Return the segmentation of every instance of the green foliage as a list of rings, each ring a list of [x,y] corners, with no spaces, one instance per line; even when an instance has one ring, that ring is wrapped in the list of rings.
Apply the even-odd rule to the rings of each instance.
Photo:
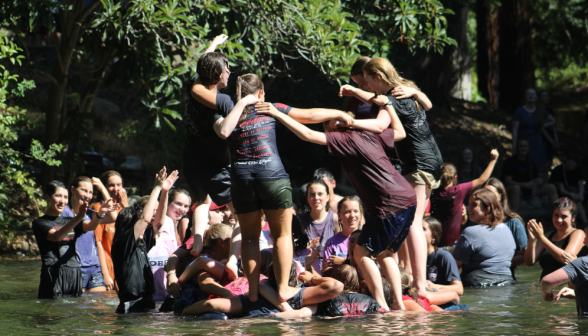
[[[11,95],[18,96],[23,96],[25,91],[35,87],[33,81],[19,81],[17,75],[11,74],[0,64],[2,71],[0,75],[0,222],[1,227],[5,232],[14,231],[24,231],[28,230],[31,218],[40,215],[40,208],[45,205],[41,194],[36,186],[35,180],[31,177],[26,167],[30,166],[29,162],[34,160],[43,162],[52,166],[61,165],[60,161],[53,158],[62,150],[62,145],[52,144],[49,149],[44,150],[39,141],[33,140],[29,154],[21,153],[10,146],[18,140],[18,133],[20,129],[28,124],[25,110],[7,105],[7,100]],[[6,34],[0,34],[0,59],[9,59],[13,64],[19,63],[22,58],[19,54],[21,50],[11,41],[7,38]]]
[[[534,4],[535,15],[533,20],[534,30],[533,38],[536,73],[539,86],[547,88],[570,88],[588,85],[588,2],[581,0],[571,0],[567,1],[557,0],[536,0]]]

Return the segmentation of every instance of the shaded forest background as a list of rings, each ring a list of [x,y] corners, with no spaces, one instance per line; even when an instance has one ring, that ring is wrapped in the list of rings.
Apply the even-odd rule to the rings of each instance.
[[[458,153],[465,145],[472,148],[483,165],[491,148],[499,148],[503,160],[510,152],[510,121],[515,108],[521,105],[524,92],[529,87],[550,91],[562,142],[558,156],[568,151],[585,151],[583,135],[588,86],[588,2],[577,0],[461,0],[421,1],[411,0],[275,1],[213,1],[179,0],[161,1],[23,1],[11,0],[0,5],[0,19],[7,42],[19,49],[22,66],[5,56],[0,61],[9,73],[21,76],[12,82],[5,78],[6,106],[2,108],[2,126],[15,132],[16,136],[2,141],[20,161],[10,160],[5,152],[0,152],[0,221],[5,232],[27,231],[31,218],[41,214],[43,203],[37,187],[55,178],[68,183],[77,175],[96,176],[108,168],[121,171],[131,194],[145,194],[152,183],[153,174],[162,166],[182,171],[182,153],[185,137],[182,116],[196,61],[213,37],[223,32],[232,37],[220,50],[228,55],[234,72],[224,92],[233,96],[236,76],[253,71],[264,79],[267,100],[302,108],[321,107],[345,109],[347,101],[337,97],[339,85],[350,82],[348,69],[360,55],[387,57],[404,77],[411,79],[431,98],[435,107],[427,115],[446,162],[456,162]],[[328,167],[340,178],[339,163],[318,146],[300,141],[281,124],[277,132],[279,152],[295,187],[305,182],[317,167]],[[141,160],[140,170],[125,164],[131,155]],[[40,140],[44,147],[30,147],[34,140]],[[54,153],[45,152],[54,143]]]

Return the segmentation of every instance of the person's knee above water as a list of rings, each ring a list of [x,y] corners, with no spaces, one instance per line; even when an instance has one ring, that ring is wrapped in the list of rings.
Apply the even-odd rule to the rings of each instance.
[[[508,227],[502,223],[504,219],[501,205],[493,192],[485,189],[477,189],[469,199],[468,210],[470,220],[478,225],[471,226],[465,229],[459,239],[453,252],[454,257],[457,263],[462,269],[461,278],[464,286],[486,286],[515,284],[510,268],[516,245],[513,237]]]
[[[431,195],[431,215],[441,221],[443,228],[441,240],[437,242],[439,246],[453,246],[460,236],[461,226],[462,205],[472,191],[483,185],[490,177],[499,156],[497,149],[493,149],[490,154],[491,160],[481,176],[469,182],[457,184],[458,175],[457,170],[454,165],[448,163],[444,164],[443,173],[440,178],[441,184],[439,188],[434,190]]]
[[[552,204],[552,223],[556,230],[549,232],[544,232],[543,226],[534,219],[530,220],[527,225],[529,233],[529,243],[525,255],[525,265],[530,266],[539,261],[542,268],[540,279],[569,263],[578,257],[585,256],[588,250],[584,245],[585,232],[575,227],[575,221],[577,213],[577,208],[575,202],[566,197],[562,197]]]
[[[393,279],[399,275],[397,266],[388,250],[396,251],[405,238],[413,221],[416,204],[415,192],[407,181],[396,171],[387,157],[384,148],[394,148],[394,141],[402,140],[406,134],[392,107],[381,107],[387,112],[381,117],[393,119],[392,128],[379,135],[369,131],[349,130],[337,132],[328,125],[326,134],[311,130],[287,116],[268,108],[261,109],[260,112],[267,113],[279,120],[303,140],[327,146],[328,154],[340,157],[342,164],[361,200],[366,211],[366,222],[355,248],[354,256],[372,292],[376,294],[377,300],[381,307],[388,309],[381,288],[380,273],[370,255],[378,256],[387,277]],[[398,297],[397,301],[401,306],[399,281],[395,281],[395,293]]]

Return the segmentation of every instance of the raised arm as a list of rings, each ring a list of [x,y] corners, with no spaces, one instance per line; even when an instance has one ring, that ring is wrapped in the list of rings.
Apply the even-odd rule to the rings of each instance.
[[[498,151],[496,149],[492,149],[491,154],[491,160],[486,168],[480,177],[472,181],[472,189],[476,189],[482,185],[490,178],[496,163],[498,159],[499,155]]]
[[[83,230],[87,232],[87,231],[91,231],[95,230],[100,223],[104,219],[100,217],[106,216],[109,213],[115,213],[120,208],[120,204],[114,203],[112,199],[108,199],[107,201],[101,203],[100,209],[92,214],[90,221],[83,221]]]
[[[227,139],[233,131],[237,125],[245,108],[249,105],[259,102],[258,98],[252,95],[248,95],[237,102],[234,107],[231,111],[226,118],[219,118],[213,126],[214,130],[218,136],[222,139]]]
[[[305,126],[294,120],[286,114],[280,112],[276,109],[270,104],[258,104],[256,107],[257,112],[262,114],[266,114],[270,115],[281,122],[301,139],[305,141],[312,142],[321,145],[327,145],[326,134],[312,130]]]
[[[156,173],[155,185],[145,206],[143,209],[141,217],[134,226],[135,239],[139,238],[153,218],[153,214],[155,209],[158,202],[158,197],[162,189],[164,183],[173,185],[178,177],[178,172],[177,170],[171,173],[168,178],[166,173],[166,169],[164,166],[157,175]]]
[[[211,43],[204,53],[213,52],[215,51],[217,47],[225,42],[228,38],[228,36],[224,34],[219,34],[221,35],[216,36]]]
[[[366,104],[371,106],[373,103],[373,99],[376,95],[374,93],[368,92],[352,86],[350,85],[342,85],[339,92],[339,97],[348,96],[356,97],[357,98]]]

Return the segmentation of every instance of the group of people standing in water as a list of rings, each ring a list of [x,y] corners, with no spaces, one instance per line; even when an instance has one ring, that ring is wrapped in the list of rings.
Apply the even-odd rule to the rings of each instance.
[[[457,168],[444,162],[425,117],[432,104],[413,82],[401,77],[387,59],[360,57],[351,69],[352,80],[359,86],[343,85],[339,96],[351,96],[365,107],[361,116],[333,109],[303,109],[265,101],[264,83],[255,73],[238,76],[234,100],[219,91],[226,87],[231,73],[226,56],[214,50],[228,38],[220,34],[197,63],[197,78],[190,87],[185,120],[188,133],[182,171],[191,192],[174,186],[180,172],[162,168],[156,176],[152,193],[129,206],[121,175],[109,170],[99,178],[77,177],[69,188],[57,180],[46,186],[47,214],[33,222],[33,230],[43,257],[39,298],[55,298],[64,295],[80,295],[84,291],[116,290],[120,300],[116,313],[145,312],[155,308],[155,301],[164,301],[160,309],[186,315],[225,314],[233,317],[266,314],[287,318],[315,315],[338,316],[397,310],[426,311],[462,309],[458,302],[466,286],[514,285],[514,269],[521,264],[531,265],[539,261],[544,270],[542,285],[546,299],[574,296],[575,292],[567,287],[554,297],[550,291],[565,280],[578,285],[578,298],[584,298],[582,249],[585,233],[574,228],[577,207],[570,198],[559,198],[553,205],[554,232],[544,232],[541,223],[531,220],[525,229],[521,217],[509,209],[507,191],[500,181],[490,177],[500,154],[492,149],[490,162],[479,176],[459,184]],[[276,122],[282,123],[302,140],[325,146],[327,154],[338,158],[357,195],[344,197],[335,195],[336,180],[328,170],[320,168],[304,187],[301,202],[295,211],[291,184],[276,145]],[[103,200],[89,207],[94,187],[100,192]],[[322,123],[326,132],[315,131],[303,125]]]

